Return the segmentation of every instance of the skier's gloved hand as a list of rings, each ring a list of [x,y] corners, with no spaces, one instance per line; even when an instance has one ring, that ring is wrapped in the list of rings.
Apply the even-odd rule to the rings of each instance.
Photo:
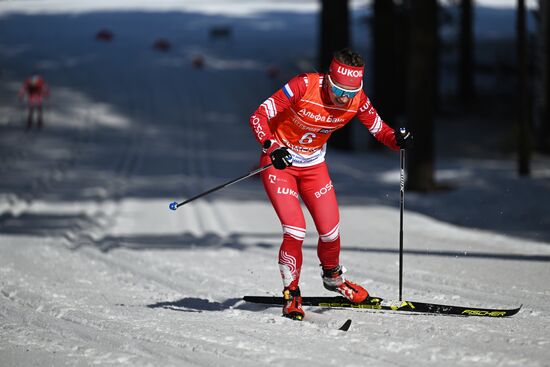
[[[411,132],[404,127],[402,127],[398,129],[394,129],[394,133],[396,140],[397,145],[402,149],[406,149],[411,147],[413,143],[413,136]]]
[[[275,168],[281,170],[286,168],[287,167],[292,166],[293,159],[292,156],[286,147],[282,147],[275,149],[270,155],[271,160]]]
[[[274,167],[277,169],[282,170],[292,165],[292,156],[286,147],[280,145],[278,142],[270,140],[265,140],[263,147],[263,151],[268,154]]]

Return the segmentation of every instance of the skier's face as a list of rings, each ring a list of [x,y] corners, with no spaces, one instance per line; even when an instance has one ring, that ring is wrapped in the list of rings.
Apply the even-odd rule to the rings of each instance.
[[[358,88],[344,85],[340,83],[334,82],[331,78],[329,74],[327,74],[328,83],[327,86],[331,100],[334,104],[342,106],[347,105],[354,96],[361,90],[362,86]]]

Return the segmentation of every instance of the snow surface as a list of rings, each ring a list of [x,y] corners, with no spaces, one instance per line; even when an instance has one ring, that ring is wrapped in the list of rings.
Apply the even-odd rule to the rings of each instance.
[[[4,366],[122,365],[141,366],[359,366],[549,366],[550,280],[550,159],[535,155],[532,178],[517,178],[513,156],[479,151],[481,140],[468,141],[472,150],[443,150],[436,166],[438,181],[453,186],[453,190],[429,194],[406,193],[404,298],[412,300],[483,307],[524,307],[519,314],[509,319],[467,318],[383,313],[370,311],[307,309],[309,322],[296,322],[280,317],[280,309],[247,304],[239,300],[245,295],[278,295],[281,289],[276,259],[281,233],[278,222],[257,178],[244,181],[171,212],[168,206],[256,168],[258,150],[246,122],[251,111],[295,72],[314,61],[317,23],[314,13],[252,9],[247,16],[147,9],[117,11],[96,10],[77,14],[53,1],[1,2],[4,14],[0,21],[0,79],[0,365]],[[329,151],[328,160],[341,205],[342,259],[350,278],[366,286],[372,294],[390,299],[398,296],[398,154],[386,151],[347,154]],[[43,130],[24,132],[24,109],[15,96],[20,83],[34,68],[44,74],[52,89]],[[301,285],[304,295],[330,295],[321,285],[316,254],[316,233],[309,217]],[[442,140],[463,128],[462,121],[447,119],[438,134]],[[210,39],[210,27],[230,25],[234,33],[227,39]],[[150,46],[159,36],[171,40],[173,48],[160,54]],[[97,30],[111,28],[116,38],[104,43],[94,40]],[[350,317],[354,321],[349,332],[337,331],[337,326]],[[203,54],[206,67],[196,70],[190,61]],[[26,3],[48,8],[28,14],[24,11]],[[266,76],[269,66],[281,69],[275,80]],[[365,34],[355,16],[356,35]],[[480,132],[493,128],[480,124]]]

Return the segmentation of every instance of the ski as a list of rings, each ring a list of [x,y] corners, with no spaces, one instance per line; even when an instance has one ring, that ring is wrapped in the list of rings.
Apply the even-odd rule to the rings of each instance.
[[[393,301],[387,300],[377,297],[369,297],[364,301],[360,303],[353,303],[341,296],[333,297],[302,297],[302,305],[307,306],[334,308],[346,308],[409,312],[444,315],[469,316],[492,317],[508,317],[517,314],[522,306],[511,309],[481,308],[473,307],[455,306],[432,303],[409,301]],[[247,302],[271,305],[282,305],[284,301],[282,297],[260,296],[246,296],[242,298]]]

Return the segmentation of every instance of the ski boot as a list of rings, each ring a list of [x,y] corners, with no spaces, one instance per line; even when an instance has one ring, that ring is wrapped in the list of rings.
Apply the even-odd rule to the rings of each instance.
[[[297,287],[294,289],[285,288],[283,292],[283,297],[285,301],[283,308],[283,316],[295,320],[301,321],[305,314],[302,308],[302,299],[299,287]]]
[[[353,303],[359,303],[365,300],[369,295],[368,291],[359,285],[346,279],[342,276],[346,269],[340,265],[332,269],[323,269],[322,276],[324,286],[327,290],[337,292]]]

